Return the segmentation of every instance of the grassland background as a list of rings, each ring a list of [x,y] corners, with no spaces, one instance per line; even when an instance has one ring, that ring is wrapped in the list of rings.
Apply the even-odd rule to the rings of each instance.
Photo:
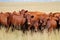
[[[0,11],[18,11],[22,9],[26,9],[30,11],[40,11],[49,12],[53,12],[60,11],[60,2],[43,2],[45,3],[39,2],[0,2]]]
[[[45,3],[33,2],[23,2],[25,3],[20,2],[14,3],[16,2],[0,2],[0,13],[1,11],[4,12],[10,11],[8,12],[18,11],[22,9],[26,9],[30,11],[39,11],[48,12],[46,13],[51,12],[60,12],[60,2],[49,2]],[[58,33],[57,29],[54,34],[53,30],[51,33],[47,33],[45,30],[44,33],[36,32],[38,33],[33,32],[32,35],[30,31],[28,32],[26,33],[28,34],[24,34],[20,31],[14,30],[16,31],[12,32],[11,31],[10,29],[8,33],[6,33],[4,28],[3,28],[1,29],[0,30],[0,40],[60,40],[60,30]]]

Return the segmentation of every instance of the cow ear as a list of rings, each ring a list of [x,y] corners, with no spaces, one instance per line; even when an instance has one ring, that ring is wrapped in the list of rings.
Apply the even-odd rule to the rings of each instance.
[[[13,11],[13,14],[17,12],[15,11]]]
[[[18,12],[21,14],[21,11]]]
[[[27,13],[29,11],[27,10],[24,12]]]
[[[50,11],[49,16],[53,16],[52,11],[51,13]]]

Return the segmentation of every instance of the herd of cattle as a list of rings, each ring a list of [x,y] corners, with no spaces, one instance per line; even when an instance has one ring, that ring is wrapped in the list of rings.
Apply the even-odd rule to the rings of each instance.
[[[47,14],[44,12],[34,12],[22,9],[23,10],[21,10],[18,12],[15,11],[11,13],[12,12],[4,12],[6,13],[0,12],[0,28],[3,27],[4,26],[6,29],[7,32],[11,26],[12,31],[15,30],[24,30],[22,31],[31,30],[38,31],[39,30],[44,31],[42,30],[47,29],[49,31],[53,31],[51,30],[58,29],[59,31],[60,25],[60,12],[51,13],[53,12],[51,12]],[[3,25],[3,26],[2,26],[2,25]]]

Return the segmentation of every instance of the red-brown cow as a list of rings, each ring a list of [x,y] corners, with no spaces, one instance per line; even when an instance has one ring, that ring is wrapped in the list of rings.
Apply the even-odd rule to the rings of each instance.
[[[4,25],[7,29],[6,32],[9,30],[8,18],[10,14],[10,12],[4,12],[6,13],[1,12],[0,17],[0,24]]]
[[[42,16],[40,20],[42,19],[42,23],[43,21],[42,26],[43,27],[45,27],[41,29],[47,28],[49,32],[50,31],[51,31],[57,27],[57,21],[56,23],[57,18],[53,17],[53,14],[51,12],[48,16],[47,14]]]
[[[51,12],[48,16],[48,18],[45,22],[44,20],[44,24],[47,24],[45,26],[48,30],[49,31],[51,32],[54,28],[55,30],[57,26],[57,21],[56,23],[57,18],[53,17],[53,14]]]
[[[35,31],[37,31],[39,27],[38,28],[39,24],[38,21],[39,23],[39,16],[40,16],[42,12],[28,12],[27,18],[28,20],[28,25],[29,25],[28,29],[29,31],[31,27],[34,27],[35,29]]]
[[[57,28],[59,32],[60,26],[60,12],[56,12],[52,14],[54,15],[53,16],[58,19],[56,21],[57,23]]]
[[[13,26],[12,30],[15,29],[20,29],[20,28],[26,26],[24,25],[26,21],[26,18],[24,16],[27,11],[28,10],[22,10],[22,12],[21,10],[19,15],[15,15],[19,13],[15,12],[14,13],[10,15],[10,22],[9,20],[10,24],[14,25]],[[20,26],[21,26],[22,27],[20,27]]]
[[[47,20],[48,20],[49,16],[45,13],[43,14],[41,14],[39,20],[39,25],[40,23],[39,28],[42,32],[44,29],[45,29]]]
[[[57,23],[55,19],[54,21],[54,17],[51,17],[47,22],[48,31],[50,31],[50,32],[54,29],[56,29],[57,25]]]

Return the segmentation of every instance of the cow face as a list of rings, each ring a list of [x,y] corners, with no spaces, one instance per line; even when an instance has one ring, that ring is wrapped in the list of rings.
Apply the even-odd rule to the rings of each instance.
[[[31,21],[34,17],[34,16],[29,14],[27,15],[28,25],[32,24],[31,23]]]

